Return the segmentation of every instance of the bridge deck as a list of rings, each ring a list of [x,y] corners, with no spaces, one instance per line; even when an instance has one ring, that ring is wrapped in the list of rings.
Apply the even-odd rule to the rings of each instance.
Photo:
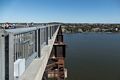
[[[56,36],[58,32],[59,29],[59,27],[53,36],[52,39],[51,38],[48,42],[48,45],[44,46],[41,50],[41,57],[34,60],[32,62],[27,69],[20,78],[20,80],[42,80],[42,77],[45,69],[50,55],[54,42],[56,38]]]

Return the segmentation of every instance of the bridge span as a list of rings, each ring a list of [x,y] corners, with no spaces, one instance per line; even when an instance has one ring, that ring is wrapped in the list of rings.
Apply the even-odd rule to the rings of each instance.
[[[65,54],[65,45],[63,41],[63,36],[61,28],[61,25],[56,24],[52,25],[40,26],[38,25],[34,27],[22,28],[10,29],[6,29],[0,30],[0,80],[50,80],[65,80],[65,79],[67,76],[67,69],[66,69],[64,64]]]

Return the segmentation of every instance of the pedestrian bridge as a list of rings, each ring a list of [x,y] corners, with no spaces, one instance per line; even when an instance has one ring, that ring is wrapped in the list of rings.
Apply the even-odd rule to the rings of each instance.
[[[63,42],[63,37],[61,27],[61,25],[57,24],[53,24],[51,25],[42,26],[38,25],[34,27],[23,28],[9,29],[1,29],[0,32],[0,80],[48,80],[49,78],[53,78],[56,80],[64,80],[67,76],[66,72],[68,71],[64,68],[65,49],[65,45]]]

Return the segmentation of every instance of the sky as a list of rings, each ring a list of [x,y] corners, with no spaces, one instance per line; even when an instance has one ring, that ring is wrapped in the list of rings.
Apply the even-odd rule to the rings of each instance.
[[[120,0],[0,0],[0,22],[37,22],[41,23],[46,22],[56,22],[73,23],[120,23]]]

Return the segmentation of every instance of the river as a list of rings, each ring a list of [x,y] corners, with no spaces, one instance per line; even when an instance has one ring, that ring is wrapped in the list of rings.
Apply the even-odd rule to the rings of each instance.
[[[67,80],[120,80],[120,33],[74,33],[70,34],[64,34],[64,41],[66,44],[67,45],[66,50],[66,66],[68,70],[68,76]]]

